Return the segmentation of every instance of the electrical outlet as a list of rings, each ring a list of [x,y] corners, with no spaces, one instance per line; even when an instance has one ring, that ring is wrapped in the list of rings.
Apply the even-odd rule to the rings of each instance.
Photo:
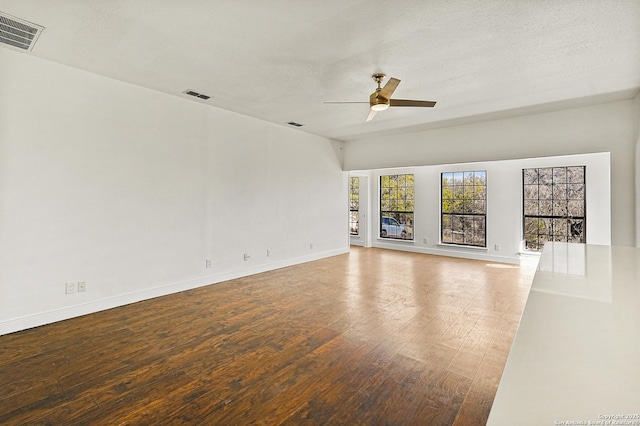
[[[68,294],[75,293],[76,283],[74,282],[67,282],[65,285],[65,293]]]
[[[248,261],[250,259],[250,255],[245,253],[244,256],[244,261]]]
[[[212,263],[210,259],[205,259],[205,266],[206,268],[210,268],[212,267]]]
[[[85,292],[86,290],[86,281],[82,281],[77,283],[77,291],[80,292]]]
[[[267,249],[267,257],[271,257],[271,250],[269,249]]]
[[[423,242],[424,244],[428,244],[428,238],[424,237],[426,238],[423,238]]]
[[[313,250],[314,246],[314,244],[312,243],[309,244],[309,249],[312,250]]]
[[[501,245],[499,244],[495,244],[494,248],[496,252],[497,251],[500,251],[501,249]]]

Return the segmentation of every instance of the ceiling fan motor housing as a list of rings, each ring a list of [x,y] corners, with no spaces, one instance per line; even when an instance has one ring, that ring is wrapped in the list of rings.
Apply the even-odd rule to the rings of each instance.
[[[370,95],[370,108],[376,111],[382,111],[388,108],[389,107],[389,103],[390,101],[379,95],[380,88],[379,90],[378,88],[375,92]]]

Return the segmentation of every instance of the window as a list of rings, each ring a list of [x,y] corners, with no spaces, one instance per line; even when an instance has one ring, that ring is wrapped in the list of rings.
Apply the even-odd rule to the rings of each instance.
[[[349,204],[350,212],[349,227],[351,235],[359,235],[359,177],[350,177],[349,192]]]
[[[466,171],[464,172],[450,172],[441,174],[441,243],[486,247],[486,171]]]
[[[583,243],[586,241],[586,204],[585,199],[586,185],[585,176],[586,166],[573,166],[569,167],[559,167],[523,169],[523,231],[526,250],[540,251],[546,241],[553,241]]]
[[[414,202],[414,175],[410,174],[406,175],[386,175],[380,177],[380,238],[391,238],[407,240],[413,240]]]

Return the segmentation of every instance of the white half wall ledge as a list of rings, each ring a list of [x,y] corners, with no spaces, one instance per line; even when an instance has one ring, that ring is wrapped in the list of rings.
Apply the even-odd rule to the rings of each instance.
[[[512,256],[498,255],[488,254],[474,248],[467,249],[454,247],[438,249],[402,244],[394,244],[376,243],[373,247],[378,248],[434,255],[460,258],[483,261],[501,263],[514,264],[518,265],[521,264],[521,257],[517,252]]]
[[[146,300],[178,293],[184,291],[216,284],[235,279],[275,270],[308,262],[349,253],[350,248],[346,247],[278,261],[265,263],[236,271],[210,275],[195,279],[161,286],[80,304],[33,314],[0,322],[0,336],[33,328],[77,317],[105,310],[119,307]]]

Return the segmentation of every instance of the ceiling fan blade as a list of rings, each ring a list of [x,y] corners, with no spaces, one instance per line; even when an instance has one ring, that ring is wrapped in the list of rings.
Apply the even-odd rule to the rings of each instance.
[[[433,107],[436,105],[436,101],[426,101],[414,100],[394,99],[390,99],[390,106],[392,107],[396,106],[411,107]]]
[[[372,109],[371,109],[368,116],[367,115],[366,122],[367,122],[371,121],[374,117],[376,114],[378,112]]]
[[[366,101],[325,101],[322,103],[329,104],[349,104],[364,103],[368,104],[370,102]]]
[[[380,96],[386,99],[390,99],[393,93],[396,89],[400,82],[400,80],[394,78],[390,78],[389,80],[381,90],[378,95],[380,98]]]

